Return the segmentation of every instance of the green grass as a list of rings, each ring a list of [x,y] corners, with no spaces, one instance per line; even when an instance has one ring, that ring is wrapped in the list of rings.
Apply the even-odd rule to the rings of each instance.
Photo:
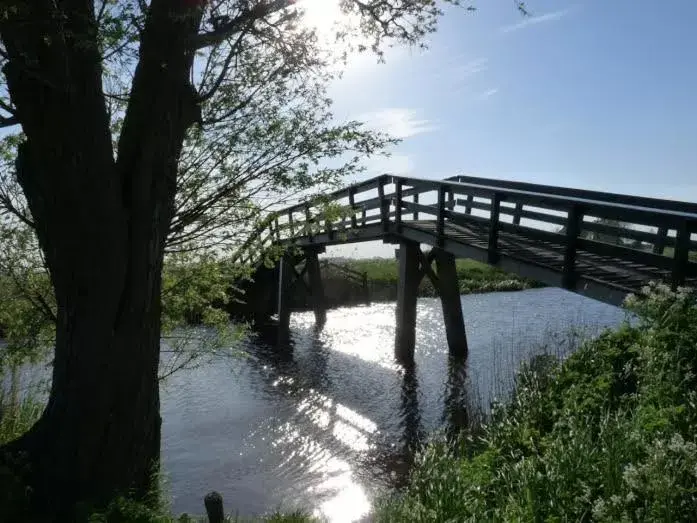
[[[457,259],[456,264],[459,285],[461,294],[498,291],[521,290],[541,286],[538,283],[509,274],[489,265],[468,259]],[[398,279],[398,268],[396,259],[375,258],[371,259],[343,259],[339,262],[351,269],[366,273],[374,300],[379,300],[385,293],[385,299],[391,299],[390,288],[396,290]],[[437,292],[428,277],[424,277],[419,288],[420,296],[436,296]]]
[[[17,438],[26,432],[38,420],[43,410],[43,404],[31,396],[20,401],[12,402],[5,398],[2,388],[0,386],[0,410],[2,413],[0,416],[0,446]]]
[[[689,293],[673,294],[665,286],[655,286],[649,295],[628,301],[640,320],[635,326],[626,325],[589,342],[564,362],[546,356],[523,369],[518,377],[516,392],[508,405],[497,405],[488,424],[478,434],[463,436],[456,442],[435,441],[422,452],[412,473],[409,485],[403,492],[380,503],[375,519],[382,522],[481,521],[559,522],[566,521],[694,521],[697,508],[697,299]]]
[[[668,258],[673,258],[675,250],[674,247],[670,246],[665,246],[663,252],[663,256],[670,257]],[[689,260],[695,262],[697,262],[697,251],[689,251],[688,256]]]

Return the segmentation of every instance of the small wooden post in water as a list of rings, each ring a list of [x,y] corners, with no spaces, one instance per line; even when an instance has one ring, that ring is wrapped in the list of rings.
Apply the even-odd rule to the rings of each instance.
[[[222,495],[215,491],[213,491],[205,496],[204,501],[205,506],[209,523],[224,523],[224,511]]]
[[[289,296],[290,286],[289,284],[292,272],[288,270],[286,257],[282,256],[278,263],[278,301],[277,305],[278,323],[278,339],[279,345],[285,343],[289,337],[290,310],[289,303]]]

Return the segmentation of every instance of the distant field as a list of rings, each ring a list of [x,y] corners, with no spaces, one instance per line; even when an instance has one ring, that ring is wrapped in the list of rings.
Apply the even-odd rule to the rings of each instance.
[[[456,263],[460,290],[462,294],[485,292],[520,290],[542,286],[537,283],[502,271],[486,264],[466,259],[458,259]],[[366,272],[373,300],[386,299],[394,299],[398,278],[396,259],[375,258],[373,259],[337,259],[329,261],[348,267],[354,271]],[[419,291],[420,296],[436,296],[436,291],[428,277],[423,278]]]

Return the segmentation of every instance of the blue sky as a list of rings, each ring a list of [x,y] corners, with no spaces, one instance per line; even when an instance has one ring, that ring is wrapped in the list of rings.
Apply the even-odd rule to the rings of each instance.
[[[355,60],[344,77],[330,89],[336,103],[335,112],[338,118],[362,118],[375,127],[394,132],[404,139],[390,159],[367,162],[371,173],[391,172],[436,178],[458,173],[697,201],[697,32],[693,31],[697,14],[697,0],[675,0],[668,2],[617,0],[592,0],[572,2],[528,0],[531,18],[521,18],[511,1],[479,1],[474,13],[449,8],[427,52],[399,49],[387,53],[387,64],[376,64],[371,56]]]

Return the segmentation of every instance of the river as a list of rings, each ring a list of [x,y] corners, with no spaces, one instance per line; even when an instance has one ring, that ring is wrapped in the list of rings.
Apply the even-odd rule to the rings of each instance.
[[[559,289],[548,288],[509,293],[496,293],[462,296],[470,353],[466,362],[449,362],[440,304],[437,299],[419,299],[418,310],[415,372],[406,373],[393,362],[395,303],[382,303],[330,311],[323,331],[315,332],[313,313],[296,313],[291,317],[292,347],[281,353],[260,334],[243,343],[243,355],[175,375],[162,386],[163,435],[162,454],[166,482],[174,512],[202,513],[204,494],[215,489],[223,495],[227,509],[245,516],[302,508],[333,522],[359,521],[368,517],[372,499],[387,489],[404,484],[415,448],[431,434],[466,424],[476,410],[509,393],[516,368],[535,353],[545,351],[564,356],[582,340],[626,319],[624,311]]]

